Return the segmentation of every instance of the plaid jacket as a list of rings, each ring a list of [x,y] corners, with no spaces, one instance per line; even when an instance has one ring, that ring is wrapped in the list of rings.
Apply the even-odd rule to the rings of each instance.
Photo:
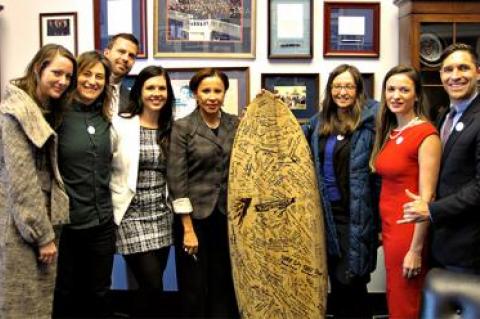
[[[222,112],[220,124],[217,137],[204,122],[197,107],[197,109],[186,117],[175,122],[171,133],[170,150],[168,155],[167,176],[167,182],[169,189],[169,193],[173,200],[173,206],[175,213],[192,213],[192,217],[196,219],[203,219],[209,216],[217,206],[221,213],[226,214],[227,183],[231,149],[237,126],[239,122],[238,117]]]

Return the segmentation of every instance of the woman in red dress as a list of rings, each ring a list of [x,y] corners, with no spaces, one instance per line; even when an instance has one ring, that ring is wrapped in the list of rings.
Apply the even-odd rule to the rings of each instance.
[[[377,126],[377,133],[371,161],[372,168],[382,177],[380,200],[380,212],[382,223],[382,233],[387,279],[387,299],[390,319],[401,319],[418,318],[422,288],[427,268],[425,261],[426,253],[425,240],[428,226],[427,222],[415,224],[402,224],[403,204],[410,201],[407,192],[418,194],[427,202],[433,199],[440,165],[441,143],[436,129],[426,118],[422,100],[422,91],[419,75],[412,67],[398,66],[390,70],[383,81],[382,100]]]

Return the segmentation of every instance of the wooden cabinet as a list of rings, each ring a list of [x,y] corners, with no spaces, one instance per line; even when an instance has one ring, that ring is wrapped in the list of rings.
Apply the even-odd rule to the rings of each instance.
[[[394,2],[399,8],[399,55],[400,63],[412,65],[421,72],[424,90],[430,106],[431,114],[434,118],[441,107],[448,107],[449,100],[441,84],[439,75],[440,55],[444,48],[453,43],[462,42],[470,45],[480,54],[480,0],[451,1],[413,0],[395,0]]]

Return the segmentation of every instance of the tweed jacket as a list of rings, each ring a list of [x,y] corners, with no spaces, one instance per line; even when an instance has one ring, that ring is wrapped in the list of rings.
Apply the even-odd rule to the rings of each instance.
[[[448,266],[473,272],[480,273],[480,94],[478,94],[460,118],[449,137],[443,149],[436,196],[436,200],[429,204],[431,219],[432,253],[435,260],[444,266]],[[447,110],[441,114],[436,124],[439,131],[446,117]]]
[[[136,192],[137,180],[139,163],[140,141],[140,124],[139,117],[135,116],[131,118],[126,118],[115,116],[112,119],[112,125],[111,129],[113,158],[112,161],[112,173],[110,185],[112,192],[112,199],[114,219],[115,223],[119,225],[133,198]]]
[[[22,90],[12,84],[8,85],[5,99],[0,106],[0,124],[1,128],[0,139],[0,318],[50,318],[56,268],[56,264],[45,265],[39,264],[37,259],[38,247],[55,239],[54,226],[67,223],[69,216],[68,212],[69,204],[57,165],[57,136],[45,119],[36,103]]]
[[[198,108],[186,117],[175,122],[172,129],[170,145],[170,150],[168,156],[167,182],[170,195],[173,200],[173,208],[175,213],[191,213],[194,219],[204,219],[211,215],[216,207],[221,213],[226,214],[226,207],[227,185],[230,155],[234,137],[239,121],[237,116],[231,115],[222,111],[220,124],[217,137],[205,123]]]

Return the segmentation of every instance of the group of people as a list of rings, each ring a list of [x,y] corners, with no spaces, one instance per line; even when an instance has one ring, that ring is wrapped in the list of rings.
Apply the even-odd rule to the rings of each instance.
[[[107,297],[115,252],[122,254],[139,287],[139,312],[146,316],[155,317],[158,292],[163,290],[162,278],[171,245],[175,244],[177,275],[182,305],[181,310],[186,317],[239,318],[230,264],[227,225],[227,182],[231,148],[239,119],[221,110],[230,81],[221,70],[206,68],[195,73],[189,84],[197,105],[193,113],[177,121],[173,120],[174,95],[168,72],[160,66],[148,66],[139,73],[130,91],[121,83],[135,62],[140,43],[130,34],[121,33],[113,36],[103,53],[89,51],[75,57],[62,46],[51,44],[43,46],[33,58],[23,76],[9,83],[0,110],[0,318],[43,318],[56,317],[99,317],[111,315]],[[375,268],[378,243],[384,246],[387,280],[387,301],[391,318],[418,318],[424,277],[430,267],[441,267],[460,272],[480,274],[480,222],[475,213],[480,207],[480,121],[477,116],[480,105],[476,81],[480,74],[477,53],[468,45],[454,44],[443,52],[440,76],[451,104],[434,125],[427,116],[419,73],[412,67],[396,66],[387,73],[383,81],[381,103],[367,99],[360,72],[352,65],[341,65],[330,72],[320,112],[303,126],[314,160],[325,219],[328,263],[332,302],[328,311],[338,317],[371,317],[367,288],[371,273]]]

